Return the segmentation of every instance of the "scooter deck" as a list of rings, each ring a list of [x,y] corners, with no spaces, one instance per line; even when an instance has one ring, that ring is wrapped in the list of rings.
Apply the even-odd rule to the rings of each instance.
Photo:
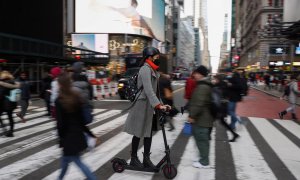
[[[124,169],[136,171],[151,172],[155,172],[155,173],[159,172],[160,169],[158,168],[154,169],[150,168],[139,168],[132,166],[131,166],[127,164],[128,165],[123,166],[126,168]]]

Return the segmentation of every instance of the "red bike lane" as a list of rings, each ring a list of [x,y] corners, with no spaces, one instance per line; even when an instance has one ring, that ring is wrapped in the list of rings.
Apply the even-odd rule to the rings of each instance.
[[[289,104],[288,103],[288,102],[284,100],[280,100],[279,98],[272,96],[260,91],[254,89],[250,89],[249,92],[248,96],[244,97],[242,102],[237,103],[237,115],[241,117],[258,117],[262,118],[279,119],[278,113],[287,108]],[[298,105],[296,109],[297,117],[300,118],[300,108]],[[284,116],[284,119],[291,119],[291,115],[289,112],[288,114]]]

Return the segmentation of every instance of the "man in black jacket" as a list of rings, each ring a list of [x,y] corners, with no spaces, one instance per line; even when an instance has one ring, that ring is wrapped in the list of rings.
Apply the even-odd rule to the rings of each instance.
[[[228,72],[227,75],[227,88],[226,93],[229,101],[228,106],[228,114],[230,115],[231,119],[230,127],[233,129],[237,128],[236,127],[235,125],[238,120],[239,122],[239,120],[236,115],[236,108],[237,102],[241,101],[242,97],[241,98],[242,84],[241,79],[239,73],[237,72],[231,73],[233,72]]]

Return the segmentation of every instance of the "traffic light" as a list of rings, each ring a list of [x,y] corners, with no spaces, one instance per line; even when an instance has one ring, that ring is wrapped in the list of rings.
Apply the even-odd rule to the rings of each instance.
[[[240,56],[239,55],[235,55],[234,58],[235,60],[239,60],[240,58]]]

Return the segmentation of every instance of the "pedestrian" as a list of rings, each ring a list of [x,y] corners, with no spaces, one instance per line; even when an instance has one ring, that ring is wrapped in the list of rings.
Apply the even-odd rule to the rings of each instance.
[[[236,127],[236,122],[241,122],[241,121],[236,115],[236,109],[237,103],[241,101],[242,99],[241,93],[242,89],[242,84],[240,78],[240,76],[238,72],[234,72],[234,74],[230,69],[227,73],[227,78],[225,81],[227,84],[227,89],[226,91],[229,102],[228,103],[228,114],[230,115],[231,119],[230,127],[233,129],[237,128]]]
[[[296,111],[296,106],[297,98],[300,93],[299,89],[298,88],[298,84],[297,80],[300,80],[300,74],[298,77],[295,75],[291,75],[291,82],[290,82],[286,85],[288,89],[287,92],[286,92],[279,98],[282,99],[286,96],[288,97],[288,100],[290,104],[288,108],[283,111],[278,113],[281,120],[284,116],[285,115],[289,112],[291,112],[293,121],[294,120],[297,120]]]
[[[192,94],[194,90],[196,87],[196,82],[194,78],[194,72],[192,72],[190,76],[186,81],[185,87],[185,91],[184,98],[185,98],[187,102],[184,108],[184,110],[188,110],[189,102],[192,96]]]
[[[41,90],[40,97],[44,100],[47,111],[46,116],[51,116],[50,100],[51,94],[51,87],[52,77],[50,73],[48,73],[42,80],[42,86]]]
[[[74,89],[79,92],[84,100],[86,106],[92,107],[92,103],[91,101],[93,98],[93,88],[91,84],[90,84],[86,75],[84,73],[83,75],[84,64],[81,62],[75,62],[72,66],[71,79],[72,77],[73,82],[72,84]]]
[[[268,90],[271,90],[270,80],[270,76],[267,72],[264,76],[264,80],[265,84],[264,90],[266,90],[268,87]]]
[[[170,127],[169,131],[173,131],[175,128],[173,124],[173,118],[178,112],[178,110],[172,105],[174,105],[173,100],[173,92],[171,84],[170,76],[168,74],[164,74],[161,72],[160,71],[159,86],[160,96],[163,103],[163,104],[167,104],[171,106],[172,107],[172,111],[171,109],[169,116],[166,117],[168,122],[170,126]]]
[[[127,118],[125,124],[124,131],[129,134],[133,135],[132,141],[131,158],[130,165],[139,168],[147,167],[149,168],[156,169],[156,166],[151,162],[150,157],[150,152],[152,141],[152,131],[156,131],[159,130],[158,114],[158,110],[164,110],[170,109],[170,106],[162,104],[160,100],[158,88],[158,80],[160,75],[157,71],[160,62],[159,57],[160,53],[158,49],[151,47],[146,47],[143,51],[143,58],[145,63],[142,66],[139,71],[137,82],[137,87],[142,89],[137,96],[132,108],[130,110]],[[144,143],[143,164],[139,161],[137,154],[139,143],[141,138],[144,138]]]
[[[210,147],[209,141],[211,129],[213,126],[214,119],[212,115],[211,109],[212,103],[212,85],[207,77],[208,73],[208,69],[205,66],[201,65],[194,72],[194,77],[197,83],[197,85],[192,95],[189,106],[189,116],[188,120],[192,125],[192,133],[195,139],[198,149],[200,153],[200,157],[199,161],[193,163],[193,166],[197,168],[205,168],[209,167],[209,145]]]
[[[64,176],[68,169],[69,163],[74,162],[81,170],[89,180],[96,180],[96,178],[87,166],[81,161],[80,156],[84,150],[88,147],[86,138],[85,133],[92,137],[96,137],[84,124],[84,119],[82,109],[83,103],[80,94],[72,89],[72,84],[71,79],[67,73],[64,73],[59,76],[57,80],[59,88],[58,96],[55,102],[56,114],[58,135],[59,137],[59,144],[63,151],[63,155],[61,159],[61,172],[58,179],[61,180]]]
[[[25,117],[29,104],[29,101],[31,97],[30,88],[30,83],[27,78],[27,74],[25,72],[21,72],[20,75],[19,79],[17,80],[20,84],[21,94],[21,98],[19,102],[18,102],[21,108],[21,110],[20,112],[16,114],[22,121],[23,122],[25,123],[26,121],[24,117]]]
[[[229,131],[232,133],[232,139],[228,140],[231,142],[235,142],[237,138],[241,137],[229,126],[229,125],[226,121],[226,120],[228,113],[227,109],[228,105],[227,92],[226,93],[227,88],[227,84],[228,83],[224,82],[224,78],[221,74],[217,74],[213,79],[214,88],[216,88],[218,92],[220,92],[221,101],[221,105],[219,117],[218,118],[223,126]]]
[[[59,87],[58,88],[57,78],[62,72],[61,68],[59,67],[56,67],[52,68],[50,72],[52,77],[51,88],[50,104],[51,114],[52,118],[56,118],[56,112],[55,105],[55,101],[58,95],[58,91]]]
[[[10,72],[6,71],[2,71],[0,75],[0,97],[1,101],[0,110],[0,119],[3,112],[7,112],[6,113],[8,117],[10,128],[10,130],[4,134],[8,137],[14,137],[14,120],[12,115],[14,108],[15,110],[17,106],[17,102],[12,102],[6,97],[10,95],[10,91],[17,88],[20,88],[20,85],[17,81],[16,83],[13,76]],[[4,127],[2,120],[1,121],[1,126]]]

